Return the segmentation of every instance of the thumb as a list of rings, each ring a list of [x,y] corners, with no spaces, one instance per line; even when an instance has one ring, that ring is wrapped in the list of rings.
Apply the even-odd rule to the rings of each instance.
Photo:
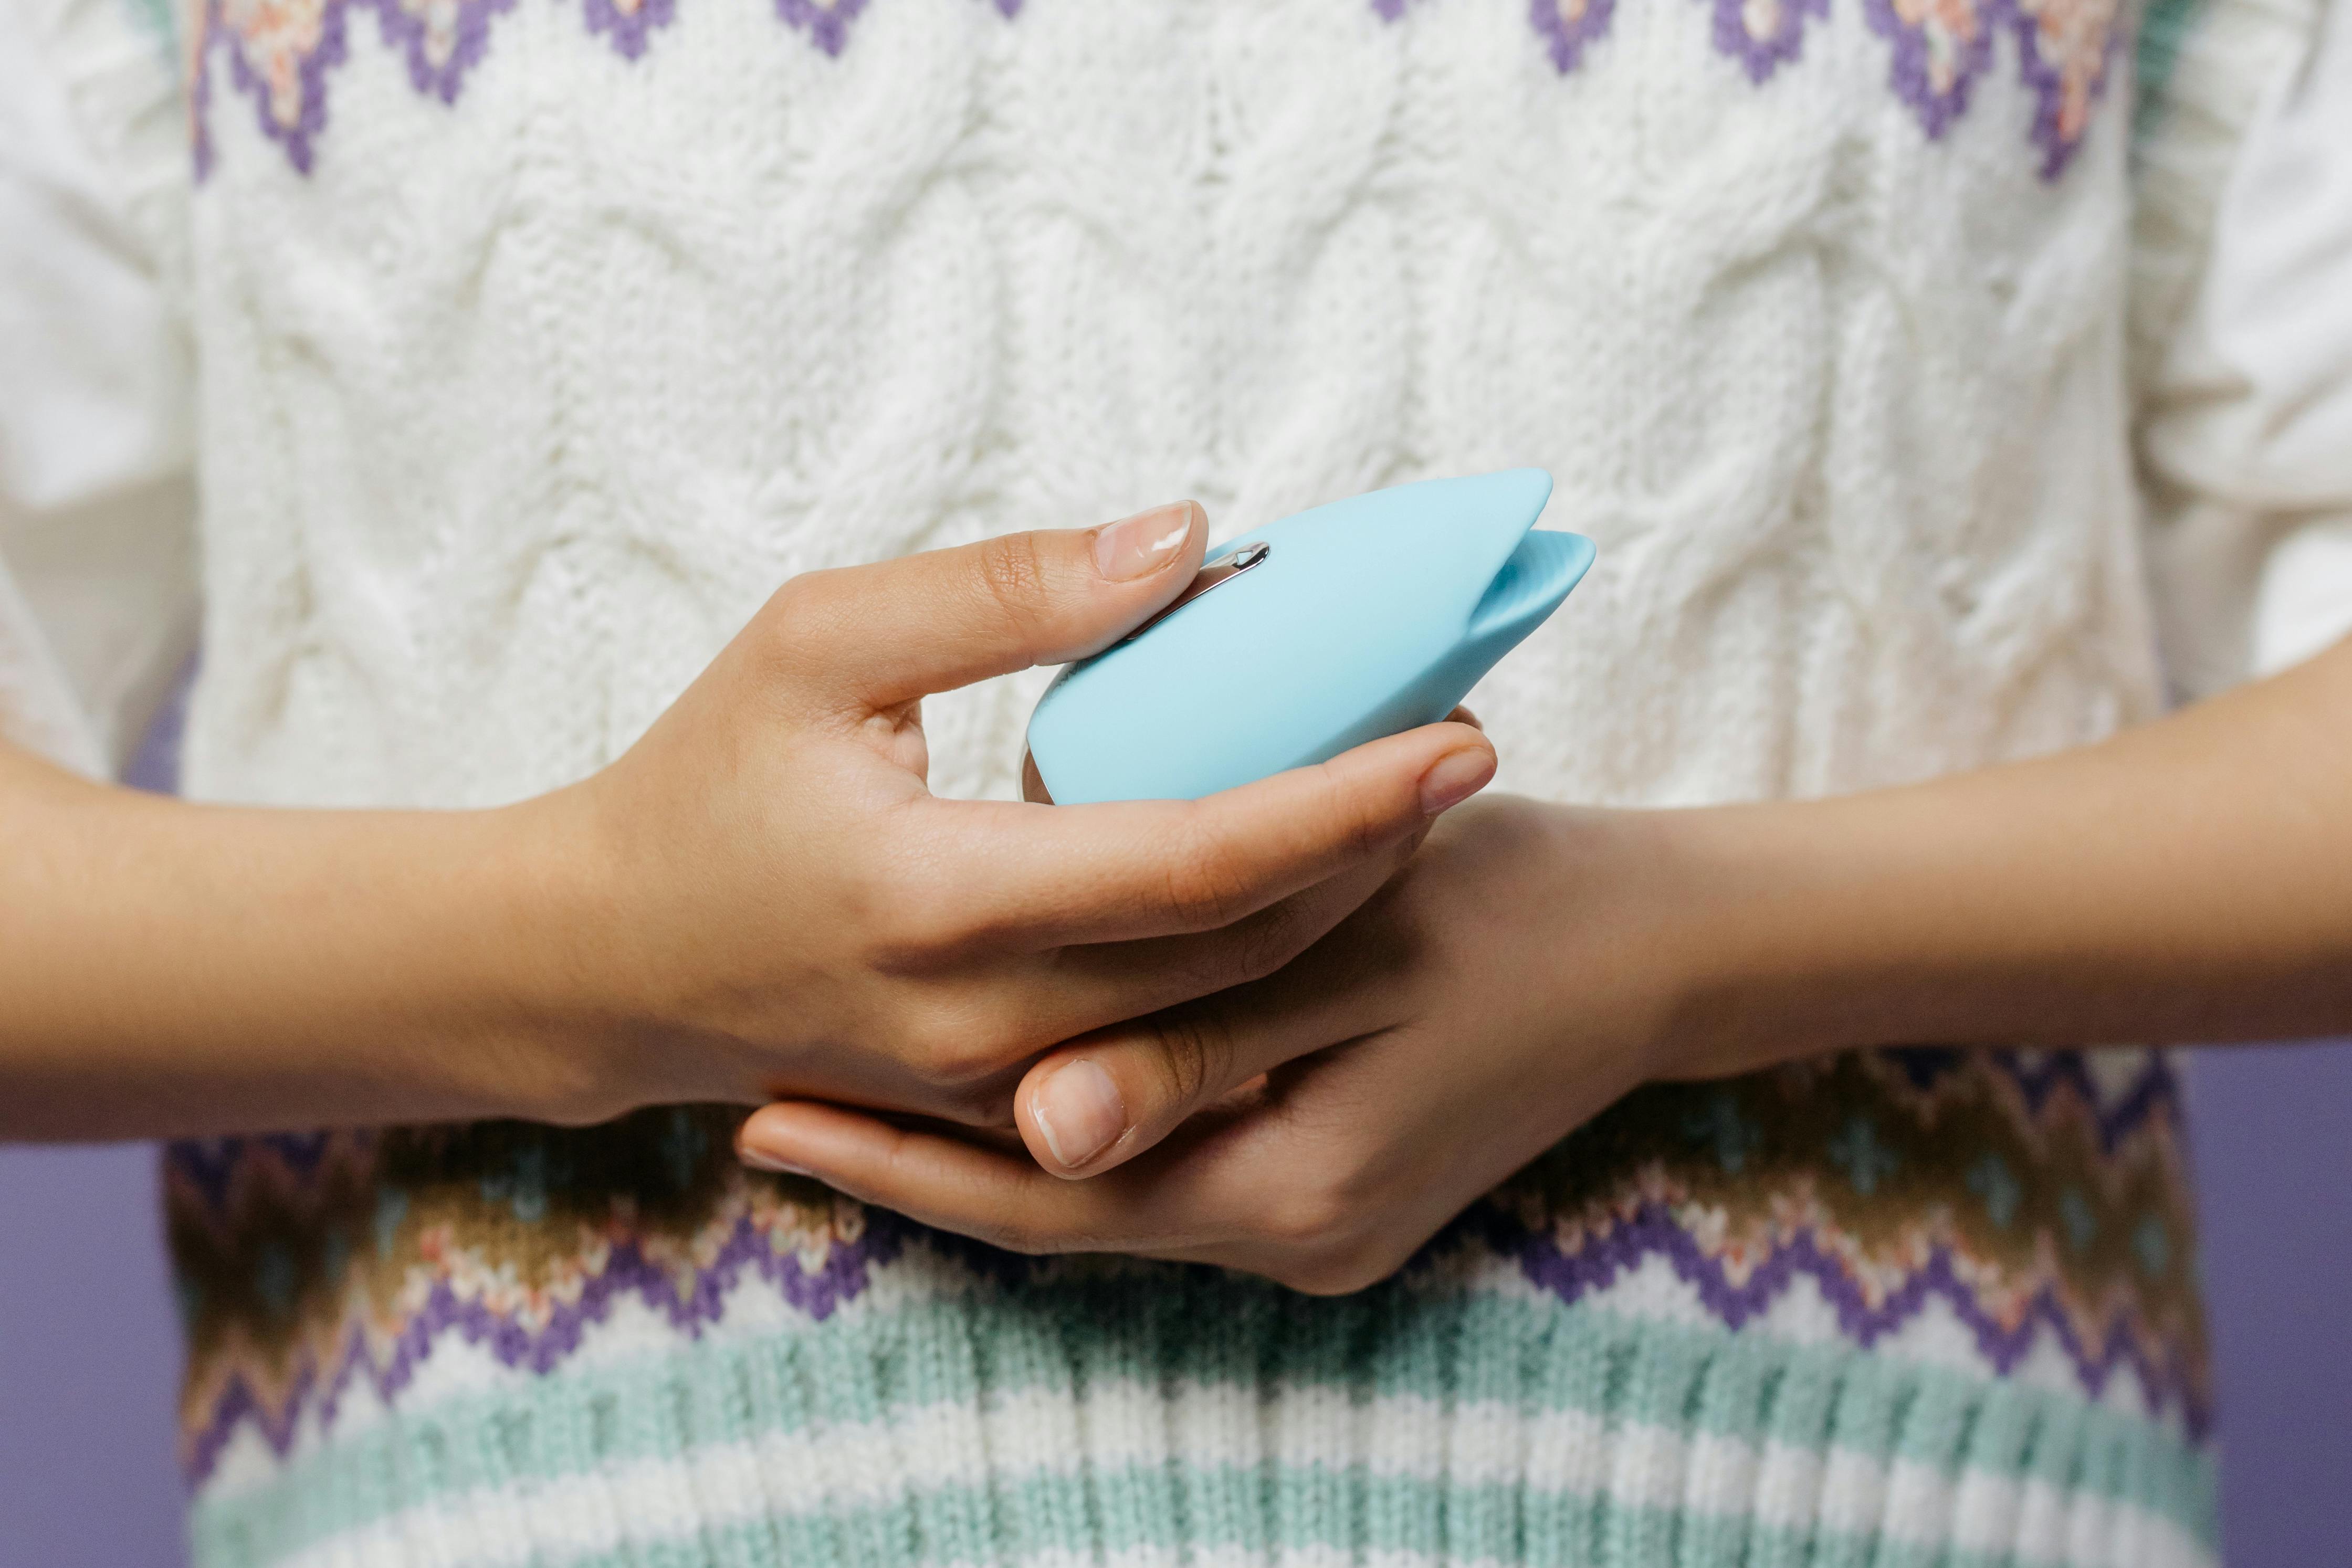
[[[1190,582],[1205,549],[1206,519],[1199,504],[1183,500],[1096,529],[1019,532],[866,566],[808,573],[783,585],[763,611],[800,685],[824,696],[881,709],[1042,664],[1064,664],[1098,651],[1171,601]]]
[[[1070,1040],[1032,1064],[1014,1093],[1014,1124],[1037,1164],[1054,1176],[1097,1176],[1152,1147],[1196,1113],[1282,1065],[1381,1031],[1396,1016],[1393,976],[1380,971],[1402,967],[1349,959],[1343,942],[1315,948],[1270,977]]]
[[[1031,1063],[1014,1094],[1014,1125],[1039,1166],[1058,1176],[1096,1176],[1151,1148],[1184,1123],[1240,1088],[1287,1064],[1386,1031],[1405,1018],[1408,978],[1426,961],[1414,924],[1394,915],[1389,895],[1414,874],[1384,857],[1349,868],[1314,890],[1313,900],[1351,911],[1328,934],[1310,932],[1305,950],[1262,977],[1069,1040]],[[1454,754],[1473,769],[1449,780],[1444,792],[1459,800],[1492,776],[1493,755],[1480,747]],[[1296,897],[1288,913],[1294,922],[1306,904]]]

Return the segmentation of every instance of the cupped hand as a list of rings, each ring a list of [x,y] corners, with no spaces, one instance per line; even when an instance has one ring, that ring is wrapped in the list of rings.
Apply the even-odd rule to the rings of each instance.
[[[806,1172],[858,1198],[1019,1251],[1113,1251],[1240,1268],[1315,1292],[1354,1290],[1388,1275],[1453,1216],[1583,1121],[1644,1080],[1677,1071],[1668,1042],[1686,1036],[1692,995],[1678,977],[1695,972],[1675,911],[1695,896],[1663,814],[1592,812],[1492,797],[1448,815],[1400,874],[1306,954],[1267,978],[1070,1042],[1037,1061],[1020,1086],[1018,1125],[1032,1158],[939,1128],[888,1122],[833,1105],[784,1103],[758,1111],[742,1126],[738,1150],[750,1164]]]
[[[1273,973],[1369,896],[1411,852],[1431,820],[1491,778],[1494,753],[1475,728],[1437,724],[1207,800],[1065,807],[938,800],[928,792],[920,697],[1035,664],[1069,661],[1098,650],[1171,601],[1190,580],[1203,553],[1205,518],[1188,502],[1095,530],[1020,534],[867,567],[814,573],[789,581],[628,754],[583,784],[542,800],[558,865],[593,868],[562,963],[573,1012],[606,1050],[577,1052],[533,1107],[548,1120],[599,1119],[646,1103],[810,1096],[984,1124],[1010,1121],[1012,1089],[1030,1062],[1057,1041]]]

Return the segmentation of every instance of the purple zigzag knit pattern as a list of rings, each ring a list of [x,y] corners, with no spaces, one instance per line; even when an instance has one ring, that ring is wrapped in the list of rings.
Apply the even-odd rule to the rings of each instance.
[[[2017,0],[2005,0],[2019,41],[2021,76],[2037,95],[2037,110],[2032,135],[2045,155],[2041,172],[2043,179],[2054,181],[2063,172],[2080,143],[2080,132],[2070,135],[2063,120],[2065,81],[2063,65],[2048,59],[2042,51],[2040,29],[2035,16]],[[2115,57],[2128,34],[2127,26],[2111,26],[2103,36],[2101,51],[2088,87],[2091,104],[2103,100]]]
[[[1973,1055],[1994,1067],[2016,1086],[2029,1113],[2038,1116],[2062,1089],[2076,1096],[2092,1113],[2103,1149],[2112,1154],[2119,1144],[2159,1114],[2169,1117],[2179,1103],[2179,1081],[2165,1055],[2153,1053],[2127,1088],[2105,1104],[2081,1051],[2052,1051],[2037,1058],[2011,1051],[1978,1054],[1958,1048],[1918,1047],[1884,1050],[1880,1055],[1897,1063],[1914,1087],[1928,1093],[1946,1079],[1960,1073]]]
[[[196,78],[192,96],[194,108],[194,153],[196,180],[203,181],[212,171],[215,154],[208,130],[212,87],[212,57],[217,38],[226,50],[232,85],[254,99],[258,124],[265,135],[283,145],[295,168],[307,175],[313,165],[313,143],[326,123],[326,82],[328,72],[343,62],[347,55],[347,16],[351,4],[372,4],[374,0],[329,0],[321,14],[318,44],[302,57],[296,69],[297,113],[291,123],[282,122],[270,111],[270,90],[263,72],[253,67],[242,41],[220,23],[218,0],[213,0],[197,24]]]
[[[1723,1260],[1709,1256],[1664,1206],[1645,1204],[1633,1218],[1574,1251],[1564,1251],[1549,1238],[1528,1234],[1510,1222],[1499,1222],[1495,1239],[1503,1249],[1515,1251],[1528,1280],[1569,1303],[1602,1290],[1654,1256],[1664,1259],[1716,1319],[1735,1331],[1764,1314],[1801,1279],[1811,1279],[1834,1311],[1844,1337],[1864,1348],[1898,1331],[1940,1299],[1970,1333],[1980,1354],[2003,1375],[2014,1370],[2043,1332],[2053,1334],[2087,1396],[2096,1398],[2120,1366],[2130,1366],[2147,1393],[2152,1415],[2178,1411],[2192,1437],[2208,1431],[2211,1413],[2179,1354],[2151,1357],[2119,1322],[2112,1322],[2097,1344],[2086,1343],[2051,1288],[2039,1290],[2013,1326],[1990,1315],[1955,1269],[1952,1250],[1938,1245],[1904,1283],[1874,1304],[1843,1263],[1806,1230],[1776,1246],[1742,1282],[1735,1282]]]
[[[1583,0],[1581,6],[1570,5],[1569,0],[1531,0],[1530,19],[1538,34],[1544,38],[1555,68],[1564,76],[1580,65],[1587,47],[1606,34],[1614,15],[1614,0]]]
[[[633,8],[625,9],[614,0],[583,0],[583,16],[590,32],[608,35],[624,57],[633,61],[641,57],[654,30],[669,26],[675,16],[675,0],[642,0]]]
[[[237,1427],[250,1422],[279,1454],[289,1448],[301,1414],[315,1402],[322,1422],[331,1423],[343,1396],[363,1378],[387,1402],[405,1387],[434,1346],[449,1334],[488,1348],[502,1364],[540,1374],[553,1372],[577,1350],[587,1328],[606,1319],[618,1301],[634,1294],[690,1339],[722,1321],[727,1297],[748,1274],[765,1281],[815,1324],[866,1291],[873,1274],[915,1241],[1000,1284],[1017,1285],[1051,1264],[934,1231],[883,1211],[871,1211],[864,1237],[835,1247],[814,1272],[775,1249],[748,1217],[739,1220],[713,1260],[684,1291],[634,1243],[623,1243],[574,1301],[560,1303],[541,1327],[531,1329],[436,1283],[380,1360],[355,1327],[329,1368],[305,1368],[278,1412],[271,1412],[241,1377],[234,1378],[192,1437],[186,1465],[192,1485],[203,1485]],[[1988,1313],[1955,1269],[1953,1252],[1938,1244],[1902,1285],[1874,1302],[1841,1260],[1807,1230],[1793,1235],[1738,1280],[1660,1205],[1647,1204],[1571,1251],[1483,1203],[1424,1246],[1413,1267],[1465,1245],[1484,1245],[1516,1262],[1528,1280],[1568,1306],[1601,1291],[1653,1257],[1664,1259],[1712,1315],[1734,1331],[1761,1317],[1801,1280],[1811,1280],[1851,1342],[1866,1348],[1942,1301],[1967,1328],[1988,1364],[2006,1375],[2048,1333],[2064,1354],[2086,1395],[2096,1398],[2122,1366],[2135,1372],[2154,1416],[2177,1411],[2193,1438],[2209,1430],[2211,1414],[2181,1355],[2150,1356],[2121,1321],[2112,1321],[2095,1343],[2085,1341],[2051,1289],[2039,1291],[2013,1325]]]
[[[896,1227],[873,1228],[856,1242],[835,1245],[816,1270],[804,1270],[797,1258],[779,1254],[749,1218],[744,1218],[686,1292],[633,1241],[615,1246],[605,1267],[585,1283],[577,1301],[557,1303],[545,1324],[534,1330],[437,1282],[380,1360],[355,1326],[328,1370],[306,1368],[297,1376],[282,1408],[273,1415],[241,1376],[233,1379],[191,1441],[186,1469],[192,1486],[204,1483],[236,1427],[250,1421],[279,1454],[289,1449],[300,1415],[315,1402],[323,1423],[331,1423],[344,1396],[362,1379],[387,1402],[406,1386],[434,1346],[450,1335],[488,1347],[502,1364],[540,1374],[552,1372],[577,1350],[585,1329],[608,1318],[615,1301],[634,1294],[690,1338],[721,1320],[726,1297],[748,1271],[771,1283],[791,1305],[820,1322],[867,1289],[870,1270],[898,1255],[903,1236]]]
[[[1927,27],[1905,21],[1893,0],[1864,0],[1864,11],[1872,26],[1892,45],[1891,82],[1897,95],[1912,107],[1928,138],[1937,140],[1966,110],[1973,84],[1989,65],[1999,21],[1994,4],[1977,8],[1973,36],[1958,41],[1948,81],[1939,89],[1935,79],[1932,37]]]
[[[808,34],[812,40],[829,56],[838,56],[846,40],[848,27],[864,10],[867,0],[776,0],[777,14],[787,24]]]
[[[1713,0],[1713,39],[1718,49],[1740,62],[1751,82],[1761,85],[1781,66],[1800,58],[1807,16],[1826,20],[1830,0],[1774,0],[1770,28],[1760,34],[1751,30],[1747,16],[1752,0]]]

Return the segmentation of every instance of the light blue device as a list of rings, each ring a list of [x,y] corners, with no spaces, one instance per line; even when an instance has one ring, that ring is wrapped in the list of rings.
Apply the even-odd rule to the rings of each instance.
[[[1038,778],[1055,803],[1195,798],[1328,758],[1360,743],[1444,718],[1493,665],[1553,612],[1592,563],[1596,547],[1579,534],[1532,530],[1552,490],[1547,472],[1525,468],[1476,476],[1429,481],[1359,496],[1276,521],[1213,553],[1192,585],[1160,614],[1109,650],[1063,669],[1032,713],[1026,737]]]

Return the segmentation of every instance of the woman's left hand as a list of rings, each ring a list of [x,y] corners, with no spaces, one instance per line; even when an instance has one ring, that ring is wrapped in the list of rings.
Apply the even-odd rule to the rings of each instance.
[[[1066,1043],[1031,1068],[1016,1098],[1017,1124],[1034,1159],[966,1136],[814,1103],[773,1103],[745,1123],[738,1149],[748,1164],[808,1173],[854,1197],[1023,1252],[1111,1251],[1240,1268],[1312,1292],[1350,1291],[1386,1277],[1447,1220],[1568,1132],[1647,1078],[1679,1073],[1667,1042],[1682,1037],[1696,994],[1678,977],[1696,974],[1680,914],[1705,898],[1664,814],[1592,811],[1492,797],[1451,812],[1403,871],[1328,937],[1268,978]]]

